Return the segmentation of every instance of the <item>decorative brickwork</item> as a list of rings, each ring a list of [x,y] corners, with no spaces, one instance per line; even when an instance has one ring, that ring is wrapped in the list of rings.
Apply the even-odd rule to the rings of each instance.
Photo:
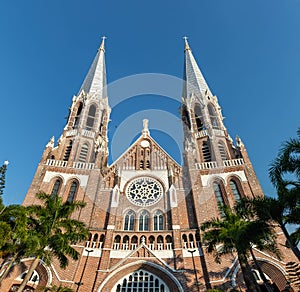
[[[234,144],[226,129],[217,97],[213,96],[194,58],[187,41],[185,47],[185,78],[181,110],[184,138],[183,166],[180,166],[151,136],[146,119],[140,137],[112,165],[108,165],[108,145],[107,132],[110,110],[106,90],[106,74],[103,42],[80,91],[73,99],[68,120],[61,137],[55,142],[53,137],[47,144],[30,187],[24,201],[24,205],[37,204],[35,194],[40,191],[61,196],[64,200],[73,199],[86,201],[86,206],[82,211],[73,213],[74,218],[81,220],[89,227],[90,235],[88,241],[74,245],[81,254],[79,261],[71,261],[66,270],[61,270],[56,259],[47,269],[41,263],[36,270],[39,276],[39,282],[28,284],[32,289],[51,284],[67,286],[79,291],[122,291],[130,287],[143,289],[134,291],[204,291],[209,288],[218,287],[224,290],[234,288],[244,290],[239,264],[235,255],[224,257],[221,264],[215,263],[212,255],[207,252],[201,241],[200,225],[207,220],[221,215],[217,203],[233,206],[240,197],[264,196],[245,147],[239,137]],[[278,240],[282,249],[284,258],[280,261],[265,253],[256,251],[263,270],[277,288],[282,290],[289,279],[298,283],[294,278],[300,268],[294,263],[295,259],[289,249],[285,248],[283,235],[279,233]],[[18,284],[18,276],[27,269],[29,262],[25,261],[15,267],[3,284],[5,291]],[[141,277],[143,284],[139,284],[138,277]],[[151,286],[162,290],[150,290]]]

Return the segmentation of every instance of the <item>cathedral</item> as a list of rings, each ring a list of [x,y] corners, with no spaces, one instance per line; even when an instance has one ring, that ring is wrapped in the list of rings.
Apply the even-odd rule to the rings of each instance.
[[[141,120],[140,136],[116,159],[110,163],[108,133],[111,110],[109,93],[107,89],[104,38],[78,93],[72,98],[68,119],[58,140],[51,138],[46,146],[23,204],[27,206],[38,203],[35,195],[39,192],[60,196],[66,201],[77,200],[85,202],[87,206],[73,214],[74,218],[83,221],[89,229],[90,236],[86,242],[74,243],[74,247],[80,252],[79,261],[71,261],[65,270],[61,269],[57,260],[48,265],[41,261],[26,287],[27,291],[38,291],[39,287],[55,285],[68,287],[80,292],[143,291],[147,292],[204,291],[215,288],[225,291],[246,291],[236,254],[224,256],[220,264],[215,262],[213,255],[207,252],[205,244],[201,240],[201,224],[209,219],[222,216],[221,205],[234,206],[236,201],[243,197],[264,196],[244,144],[239,137],[233,140],[223,122],[222,112],[217,98],[210,89],[195,59],[187,39],[184,44],[184,71],[183,82],[180,111],[183,137],[182,165],[169,155],[151,135],[151,120]],[[278,231],[278,241],[284,257],[280,260],[267,253],[254,248],[255,254],[265,274],[277,291],[282,291],[291,279],[288,263],[297,262],[289,249],[285,247],[285,240],[282,233]],[[13,268],[9,276],[2,284],[6,291],[15,291],[33,259],[27,258]],[[262,280],[253,264],[253,272],[258,282]]]

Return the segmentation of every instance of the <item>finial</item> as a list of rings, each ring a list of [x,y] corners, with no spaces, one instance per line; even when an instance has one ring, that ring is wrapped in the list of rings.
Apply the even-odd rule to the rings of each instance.
[[[183,38],[185,42],[185,47],[184,51],[188,50],[192,50],[190,48],[187,40],[188,38],[189,37],[185,36]]]
[[[103,50],[101,51],[105,52],[104,43],[105,45],[105,39],[107,39],[107,37],[106,36],[102,36],[102,42],[99,48],[99,50]]]
[[[148,129],[149,120],[147,119],[143,119],[143,129],[142,133],[145,135],[149,135],[149,127]]]
[[[50,147],[53,148],[54,147],[54,143],[55,139],[53,135],[47,144],[46,147]]]
[[[3,164],[6,166],[10,163],[9,162],[8,160],[5,160]]]
[[[238,148],[239,147],[244,146],[243,142],[242,141],[239,136],[236,136],[236,140]]]
[[[141,240],[143,245],[144,243],[145,245],[145,236],[142,236]]]

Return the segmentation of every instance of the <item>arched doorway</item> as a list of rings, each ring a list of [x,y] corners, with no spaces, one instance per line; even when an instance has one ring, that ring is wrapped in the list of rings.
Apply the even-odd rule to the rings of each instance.
[[[288,282],[282,271],[277,267],[271,263],[263,260],[258,260],[258,262],[263,272],[270,280],[274,291],[280,291],[284,289],[288,284]],[[252,265],[253,269],[255,269],[255,267],[256,266]]]
[[[285,276],[283,268],[282,268],[274,263],[266,260],[264,259],[257,259],[262,271],[271,285],[274,291],[282,291],[288,284],[288,282]],[[233,286],[237,285],[239,287],[245,288],[242,273],[240,267],[238,266],[235,271],[232,278],[233,282],[232,281]],[[261,286],[263,292],[264,290],[265,292],[265,288],[262,280],[257,269],[257,268],[254,263],[251,263],[251,267],[254,277],[259,285]]]
[[[123,278],[118,281],[115,285],[112,290],[112,292],[134,291],[145,292],[143,291],[152,292],[170,292],[169,288],[168,287],[164,281],[155,275],[143,269],[139,269],[139,270],[132,272],[128,274]]]
[[[26,275],[33,260],[32,258],[28,258],[23,260],[18,264],[12,267],[9,272],[9,276],[3,280],[3,285],[9,287],[6,291],[10,292],[17,291],[24,278]],[[24,292],[40,291],[41,287],[45,287],[51,283],[52,279],[51,272],[49,268],[41,261],[34,271],[24,290]]]
[[[183,285],[177,278],[173,272],[167,268],[156,263],[149,261],[141,260],[136,261],[128,263],[118,267],[107,276],[100,285],[97,292],[111,291],[116,292],[163,292],[184,292]]]

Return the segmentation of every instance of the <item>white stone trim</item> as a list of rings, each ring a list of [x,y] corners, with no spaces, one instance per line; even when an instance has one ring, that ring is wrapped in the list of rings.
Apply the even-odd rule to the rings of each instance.
[[[147,289],[149,286],[148,284],[150,280],[148,277],[146,278],[143,277],[146,273],[149,277],[150,275],[152,276],[154,281],[158,281],[158,287],[162,287],[160,286],[163,285],[164,289],[165,292],[170,292],[169,288],[165,282],[160,278],[160,275],[156,275],[146,270],[142,267],[137,270],[129,273],[123,277],[118,280],[115,284],[112,290],[112,291],[116,291],[118,286],[122,286],[122,291],[124,291],[123,289],[125,288],[126,291],[132,291],[130,287],[128,290],[128,282],[127,282],[129,278],[136,274],[138,275],[137,280],[137,281],[143,285],[143,283],[147,283]],[[155,283],[155,287],[153,290],[157,291],[161,291],[161,288],[156,289],[156,285]],[[142,288],[137,288],[136,291],[144,291],[144,289]],[[124,287],[123,282],[125,278],[127,280]],[[141,272],[142,273],[142,282],[141,279]],[[145,290],[149,291],[148,289]]]
[[[257,251],[257,252],[262,254],[267,257],[272,259],[273,260],[278,262],[284,265],[286,264],[285,262],[281,261],[278,259],[258,249],[254,247],[253,249]],[[267,261],[266,258],[265,261]],[[270,260],[269,262],[271,262]],[[275,266],[275,263],[274,264]]]
[[[120,192],[124,192],[124,188],[127,183],[132,179],[144,176],[148,176],[158,180],[159,181],[163,184],[164,190],[168,190],[168,171],[166,170],[154,170],[150,172],[147,170],[122,170],[121,174],[120,191]]]
[[[82,256],[97,257],[101,257],[102,251],[101,249],[97,248],[84,248],[82,255]],[[92,252],[87,253],[89,252],[85,251],[87,250],[85,249],[92,250]]]
[[[192,256],[191,252],[188,251],[192,249],[182,249],[182,254],[184,258],[187,258],[192,257]],[[197,256],[203,256],[203,254],[200,248],[195,247],[193,250],[196,250],[195,254],[193,255],[194,257]]]
[[[44,261],[40,259],[40,262],[39,263],[43,265],[43,266],[47,272],[48,279],[47,284],[47,286],[51,284],[52,282],[52,277],[53,279],[51,271],[47,265],[46,265]],[[21,262],[29,261],[33,260],[31,261],[35,260],[35,257],[29,257],[31,258],[26,258],[21,260]]]
[[[107,225],[107,230],[114,230],[115,229],[115,225]]]
[[[170,203],[170,207],[173,208],[178,206],[177,197],[176,189],[173,184],[172,184],[168,191],[169,195]]]
[[[113,208],[118,207],[119,201],[119,195],[120,191],[118,185],[115,185],[115,186],[112,191],[111,207]]]
[[[174,281],[178,288],[180,292],[184,292],[184,291],[179,281],[166,269],[152,262],[144,260],[140,260],[138,261],[124,265],[118,268],[108,275],[100,285],[97,291],[97,292],[101,292],[102,289],[105,285],[111,278],[122,270],[135,265],[139,265],[146,264],[155,268],[156,268],[164,273],[165,273],[170,277],[172,281]],[[183,271],[179,271],[177,272],[181,272]]]
[[[232,171],[234,172],[222,173],[214,174],[202,175],[201,178],[202,183],[203,187],[208,187],[211,183],[213,180],[218,179],[222,179],[222,180],[224,183],[224,185],[227,185],[227,178],[233,175],[234,175],[244,182],[247,181],[246,175],[245,175],[244,171]]]
[[[213,283],[224,282],[234,266],[238,261],[238,257],[236,257],[231,265],[228,269],[223,278],[219,280],[210,281],[210,283]],[[239,270],[239,263],[237,267],[234,271],[233,274],[236,272],[237,274],[236,270],[238,268]],[[232,286],[234,287],[237,285]],[[236,274],[235,275],[236,277]]]
[[[58,177],[62,178],[63,182],[63,185],[65,185],[67,181],[71,180],[72,179],[76,179],[78,180],[81,187],[83,187],[87,186],[88,179],[89,177],[88,175],[84,175],[63,173],[50,171],[46,171],[43,181],[44,182],[50,182],[54,177]]]

